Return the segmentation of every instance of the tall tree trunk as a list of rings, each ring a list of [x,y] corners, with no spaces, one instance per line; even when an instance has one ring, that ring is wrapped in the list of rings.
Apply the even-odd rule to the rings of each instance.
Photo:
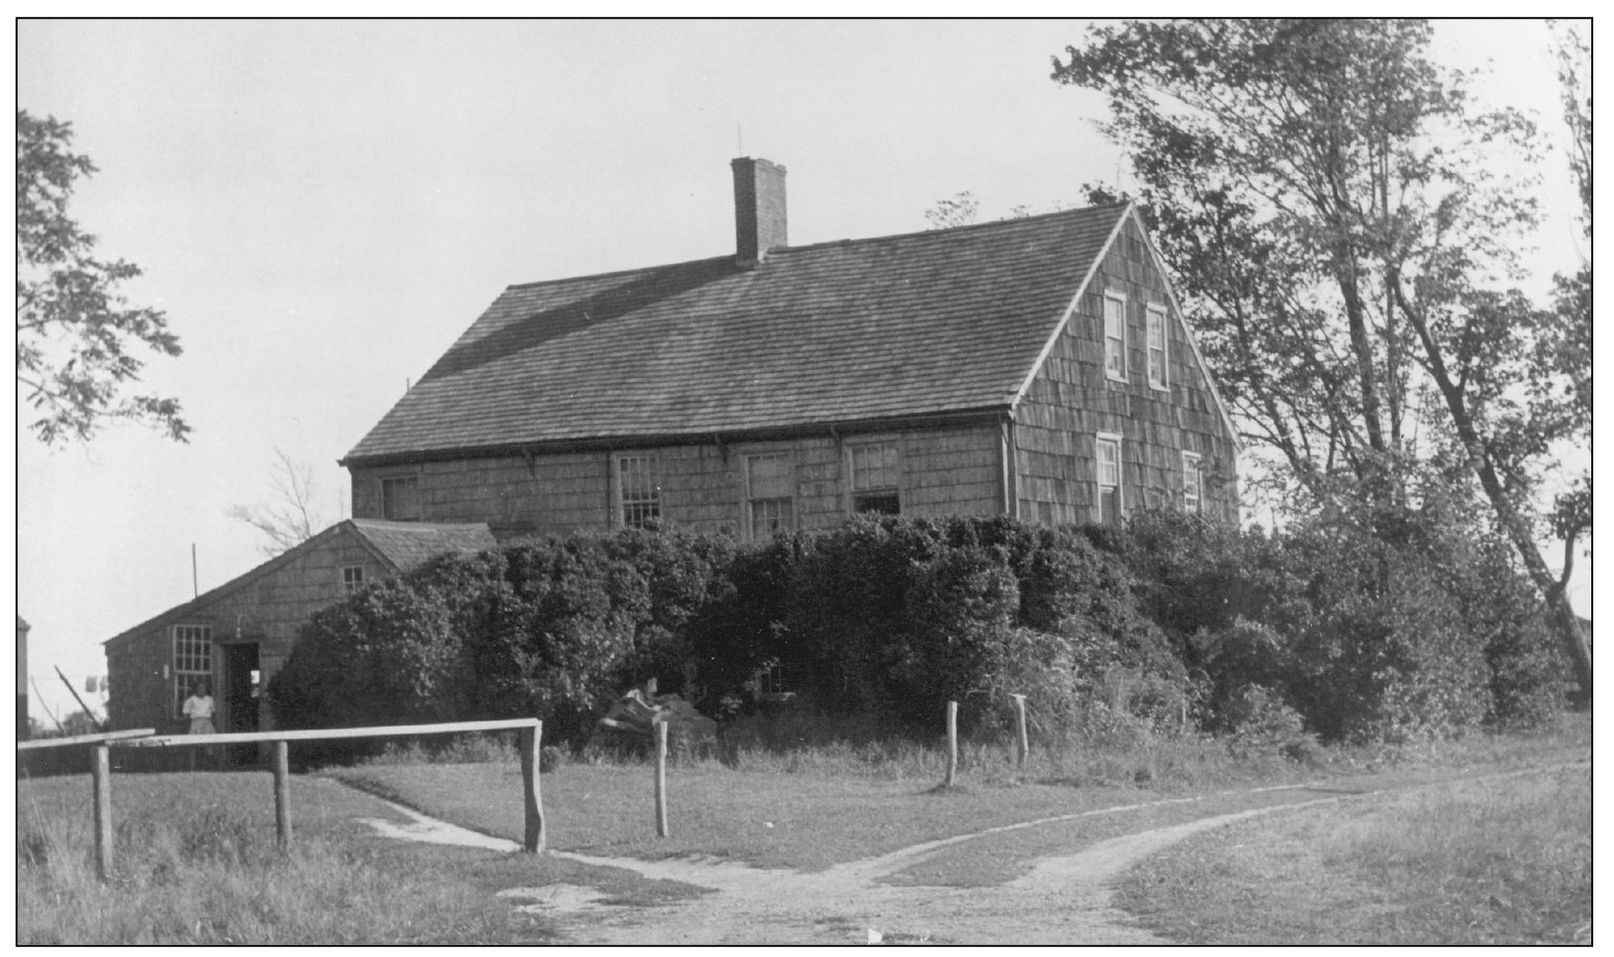
[[[1589,646],[1568,599],[1564,585],[1548,567],[1535,541],[1532,526],[1508,494],[1470,412],[1463,389],[1453,381],[1442,354],[1429,332],[1424,317],[1409,308],[1404,291],[1398,287],[1395,292],[1403,314],[1418,336],[1427,358],[1429,371],[1449,410],[1460,441],[1466,450],[1469,463],[1490,503],[1500,526],[1520,557],[1528,576],[1548,606],[1551,624],[1574,670],[1581,697],[1589,703],[1592,695],[1592,670]]]

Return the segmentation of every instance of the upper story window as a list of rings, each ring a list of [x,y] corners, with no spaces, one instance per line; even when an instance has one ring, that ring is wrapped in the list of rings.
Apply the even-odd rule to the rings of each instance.
[[[614,475],[617,497],[617,523],[623,527],[643,527],[647,524],[659,520],[661,516],[661,497],[656,456],[652,454],[620,454],[615,457]]]
[[[382,515],[384,519],[400,521],[418,521],[421,517],[419,486],[418,476],[411,475],[386,478],[381,478]]]
[[[1182,454],[1183,472],[1183,506],[1188,512],[1197,513],[1202,512],[1203,483],[1200,454],[1185,452]]]
[[[1123,506],[1121,475],[1121,436],[1109,433],[1099,433],[1096,442],[1096,457],[1098,517],[1102,524],[1116,525],[1120,523]]]
[[[1152,388],[1163,389],[1169,388],[1168,373],[1167,333],[1166,335],[1167,313],[1163,306],[1152,304],[1147,308],[1147,354],[1149,382]]]
[[[898,450],[894,443],[849,446],[852,507],[854,513],[900,514],[899,476],[900,472]]]
[[[759,541],[794,527],[794,464],[790,456],[782,454],[749,455],[744,459],[745,471],[746,513],[745,528],[750,539]]]
[[[363,566],[343,566],[341,570],[341,578],[344,591],[348,593],[356,592],[362,587],[364,580],[364,571]]]
[[[212,674],[211,650],[212,646],[210,625],[180,624],[172,628],[173,682],[173,713],[175,717],[183,716],[183,703],[203,681],[210,681]]]
[[[1105,362],[1106,377],[1123,382],[1127,380],[1127,368],[1125,334],[1126,298],[1118,293],[1106,292],[1104,298]]]

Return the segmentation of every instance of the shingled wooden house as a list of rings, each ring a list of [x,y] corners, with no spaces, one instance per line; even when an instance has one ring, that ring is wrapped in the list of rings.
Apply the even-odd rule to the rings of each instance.
[[[1044,524],[1113,521],[1141,506],[1176,506],[1231,522],[1238,517],[1235,432],[1136,210],[1129,205],[1102,206],[929,232],[790,247],[787,242],[784,168],[762,159],[734,160],[737,253],[665,266],[510,286],[347,455],[354,515],[403,521],[486,522],[498,538],[644,524],[652,520],[755,539],[780,529],[830,527],[854,513],[1010,515]]]
[[[439,553],[487,549],[497,544],[485,524],[400,523],[359,518],[341,521],[301,544],[235,578],[106,641],[110,718],[114,729],[152,727],[160,733],[183,733],[188,726],[179,709],[197,681],[208,680],[216,702],[215,725],[219,731],[245,731],[271,728],[266,697],[259,692],[289,656],[301,625],[314,613],[370,582],[396,575]]]

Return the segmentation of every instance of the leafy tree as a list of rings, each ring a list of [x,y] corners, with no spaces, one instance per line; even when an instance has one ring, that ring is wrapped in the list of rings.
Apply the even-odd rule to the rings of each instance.
[[[319,504],[311,466],[297,461],[277,447],[274,451],[276,459],[271,471],[270,484],[274,500],[270,504],[251,506],[236,504],[226,509],[227,516],[256,528],[266,539],[258,548],[267,558],[278,555],[311,538],[330,522]]]
[[[1513,251],[1538,218],[1532,194],[1492,169],[1487,157],[1499,152],[1530,161],[1533,126],[1512,110],[1482,111],[1473,105],[1463,77],[1430,62],[1428,23],[1406,20],[1219,20],[1132,24],[1092,29],[1087,46],[1054,60],[1054,80],[1104,92],[1113,115],[1105,131],[1129,151],[1153,230],[1199,323],[1203,345],[1251,439],[1280,456],[1300,493],[1331,508],[1366,501],[1371,522],[1404,508],[1411,479],[1433,469],[1485,503],[1550,607],[1585,694],[1591,691],[1589,654],[1561,586],[1537,550],[1538,517],[1531,506],[1550,447],[1573,432],[1572,419],[1543,417],[1529,399],[1580,368],[1576,359],[1552,367],[1530,360],[1553,319],[1508,285],[1521,275]]]
[[[131,353],[138,346],[172,357],[182,353],[177,337],[168,330],[166,314],[153,308],[129,308],[118,287],[141,272],[132,262],[99,258],[95,253],[96,240],[69,217],[67,207],[77,179],[97,171],[89,157],[70,152],[71,124],[48,117],[40,119],[19,108],[17,115],[16,213],[17,380],[20,400],[35,410],[27,428],[48,446],[88,438],[109,419],[130,419],[153,425],[175,440],[185,441],[189,430],[176,399],[149,395],[123,396],[125,387],[139,379],[144,362]]]

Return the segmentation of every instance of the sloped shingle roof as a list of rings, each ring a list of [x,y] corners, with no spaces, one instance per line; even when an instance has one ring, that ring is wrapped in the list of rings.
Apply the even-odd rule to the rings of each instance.
[[[111,645],[201,612],[215,602],[351,531],[395,571],[406,571],[434,555],[449,551],[478,551],[496,546],[496,541],[485,523],[457,524],[411,523],[364,519],[346,519],[323,530],[311,538],[193,599],[170,609],[105,641],[103,645]]]
[[[1009,407],[1127,207],[1114,204],[947,230],[773,250],[756,270],[737,269],[732,256],[595,276],[511,286],[347,455],[347,463],[461,449],[650,436],[699,435]]]

